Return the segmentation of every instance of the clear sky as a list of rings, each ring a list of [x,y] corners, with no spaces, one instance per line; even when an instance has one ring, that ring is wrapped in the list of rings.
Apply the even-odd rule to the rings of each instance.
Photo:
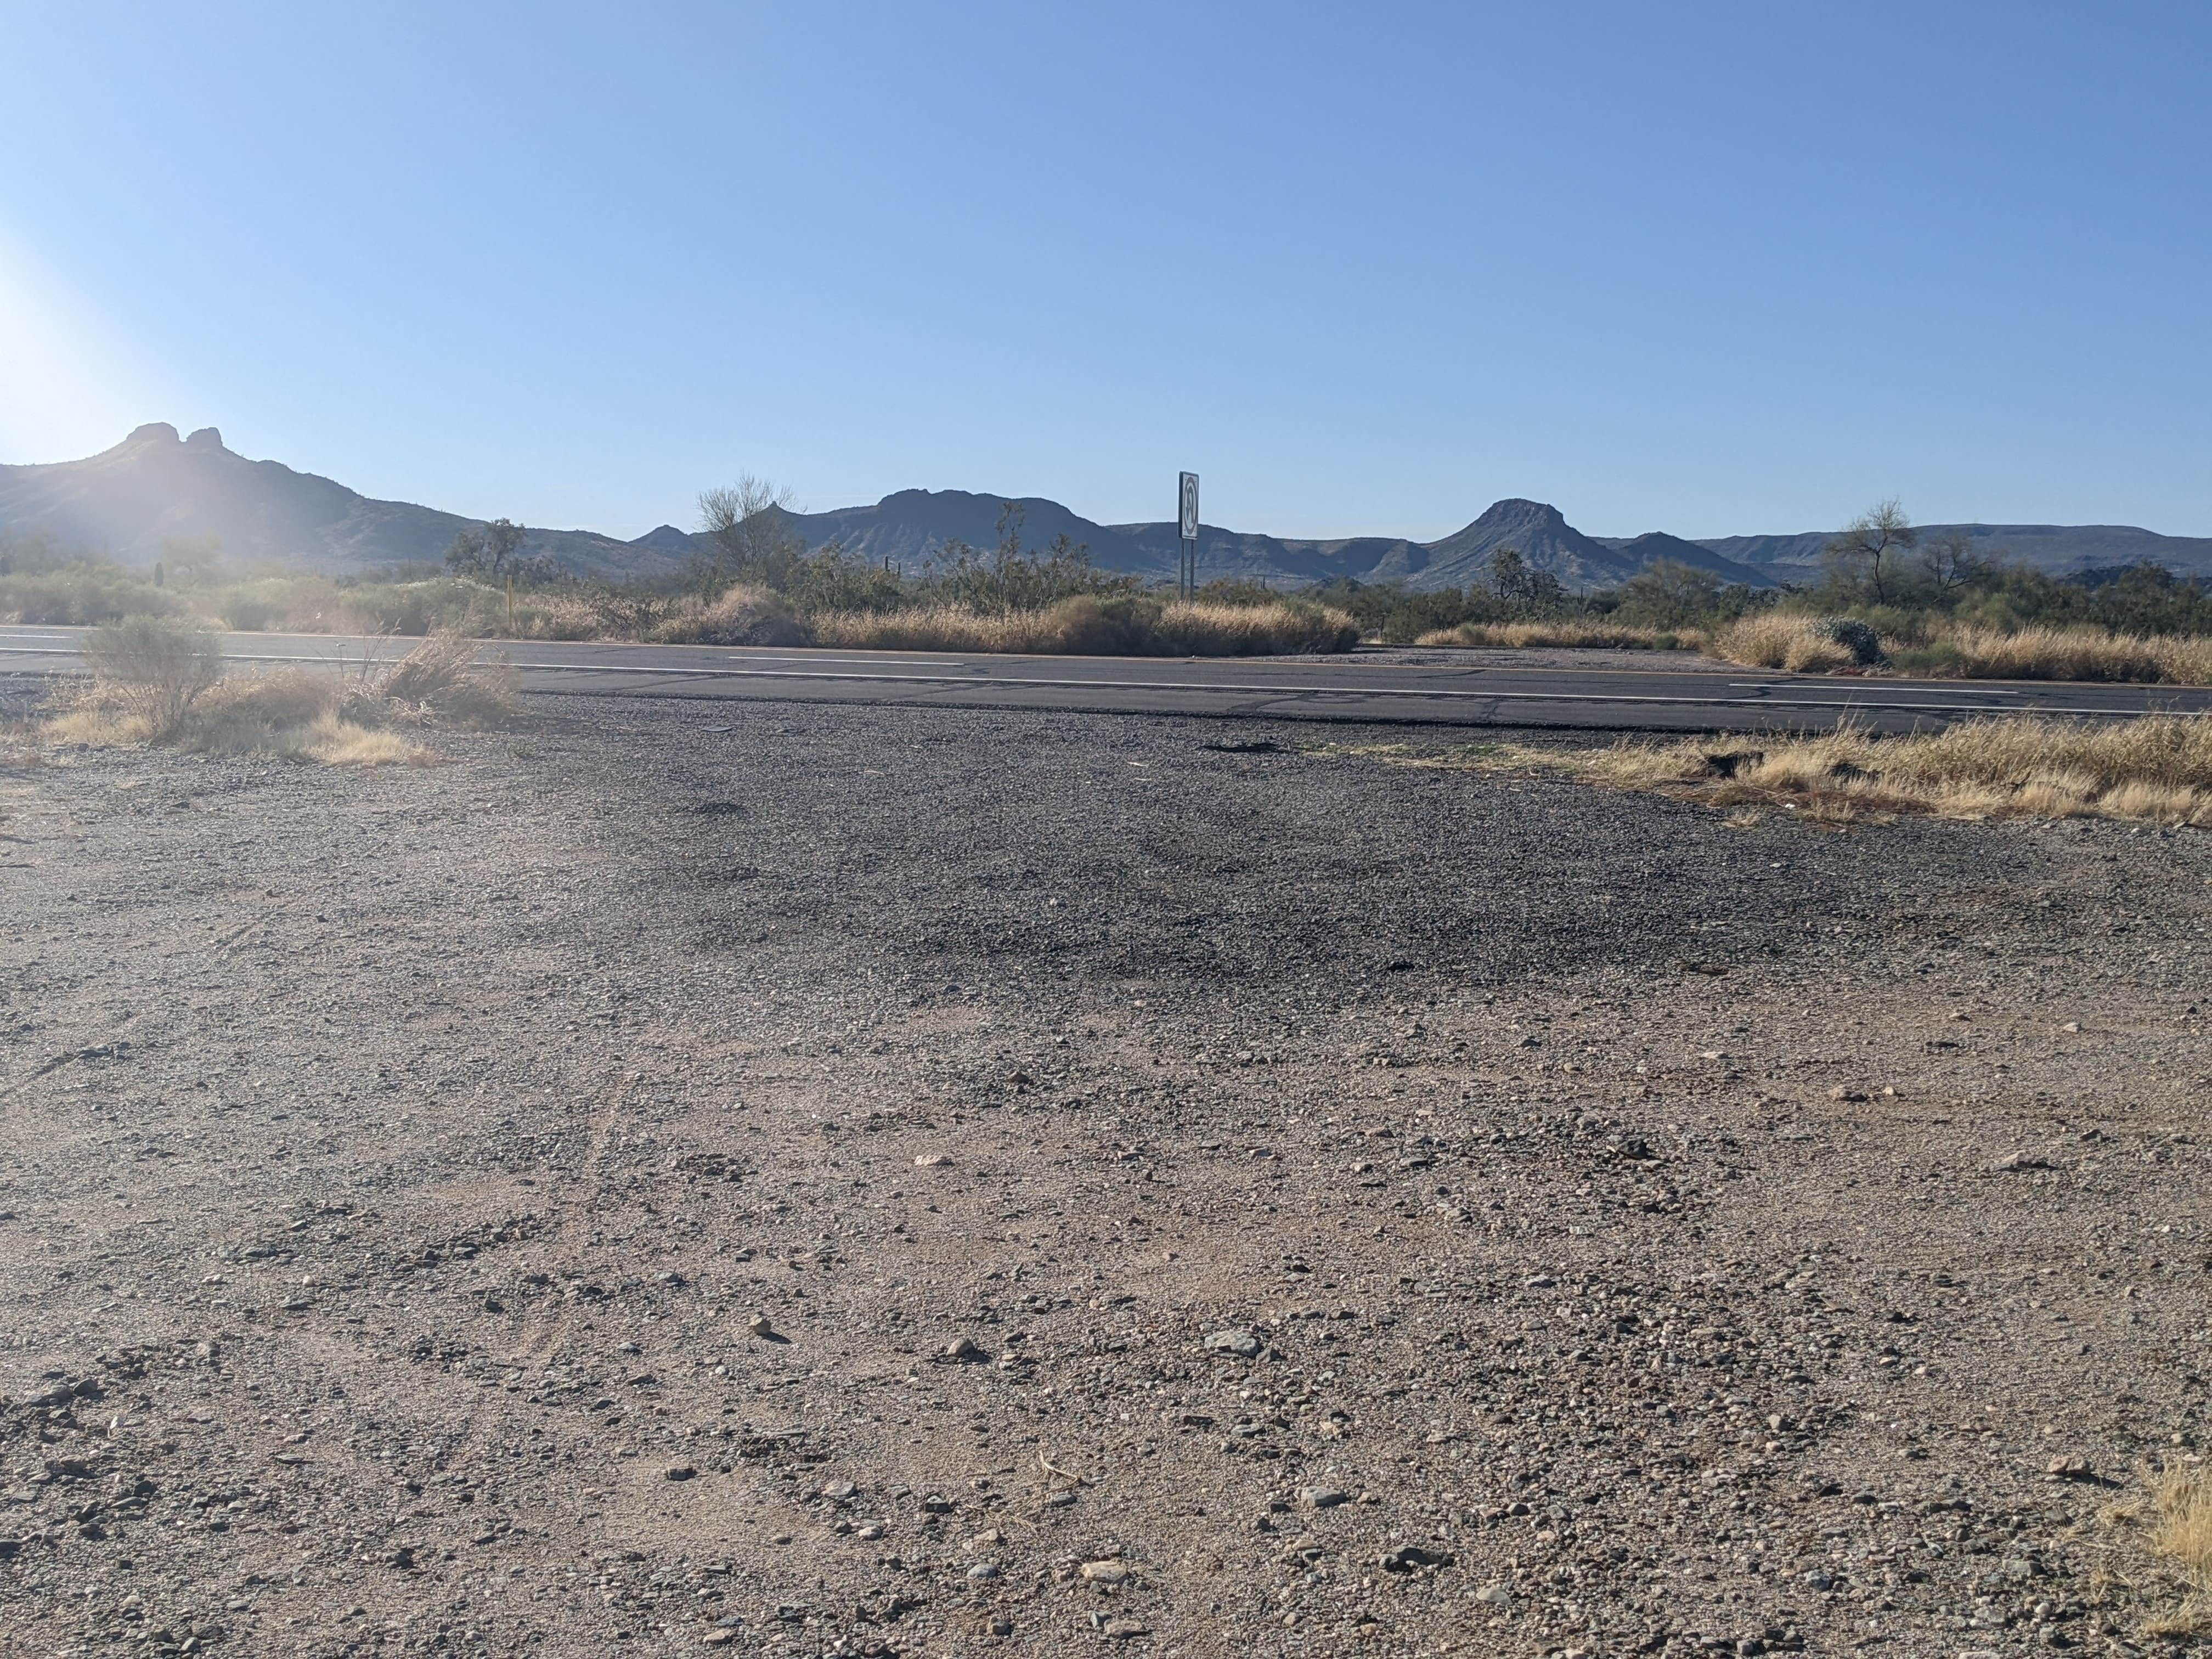
[[[627,535],[692,518],[696,491],[745,471],[786,481],[815,509],[918,486],[1049,495],[1103,521],[1171,517],[1176,470],[1201,472],[1207,521],[1285,534],[1443,533],[1503,495],[1547,499],[1589,532],[1711,534],[1825,528],[1890,494],[1922,520],[2120,522],[2212,535],[2212,7],[2204,4],[1390,3],[629,4],[0,3],[0,461],[68,459],[160,419],[386,497]]]

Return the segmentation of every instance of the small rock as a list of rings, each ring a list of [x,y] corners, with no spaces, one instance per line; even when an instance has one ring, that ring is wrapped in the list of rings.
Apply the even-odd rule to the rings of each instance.
[[[1304,1487],[1298,1491],[1297,1500],[1300,1506],[1306,1509],[1319,1510],[1334,1507],[1350,1501],[1347,1494],[1340,1490],[1326,1487]]]
[[[1087,1582],[1116,1586],[1127,1582],[1131,1576],[1130,1569],[1123,1563],[1111,1559],[1084,1563],[1079,1569],[1080,1576]]]
[[[942,1351],[943,1358],[958,1363],[981,1362],[987,1358],[982,1350],[967,1337],[962,1337],[947,1345]]]
[[[698,1472],[696,1467],[689,1464],[678,1464],[667,1467],[664,1471],[664,1477],[670,1481],[686,1481],[696,1478]]]
[[[767,1339],[774,1337],[776,1334],[768,1316],[763,1313],[756,1315],[747,1324],[748,1332],[756,1338]]]
[[[1121,1618],[1107,1621],[1101,1628],[1101,1634],[1110,1639],[1128,1639],[1150,1634],[1149,1627],[1133,1619]]]
[[[1868,1098],[1867,1094],[1863,1091],[1839,1085],[1828,1090],[1828,1099],[1839,1102],[1865,1102]]]
[[[1255,1357],[1261,1351],[1261,1344],[1251,1331],[1240,1328],[1228,1328],[1210,1333],[1204,1338],[1204,1346],[1208,1352],[1229,1353],[1242,1358]]]
[[[1000,1575],[1000,1570],[995,1564],[982,1563],[972,1566],[968,1570],[967,1576],[971,1580],[985,1581],[997,1579]]]
[[[2051,1475],[2063,1480],[2087,1480],[2094,1478],[2093,1471],[2086,1460],[2078,1456],[2062,1456],[2053,1457],[2048,1464],[2046,1472]]]
[[[1449,1553],[1431,1550],[1420,1546],[1408,1544],[1386,1551],[1382,1555],[1380,1564],[1385,1571],[1407,1572],[1423,1567],[1441,1567],[1453,1565],[1456,1558]]]
[[[1510,1586],[1502,1582],[1493,1582],[1480,1588],[1476,1593],[1476,1600],[1499,1607],[1509,1605],[1512,1599],[1512,1592]]]
[[[950,1163],[949,1156],[942,1153],[927,1153],[915,1157],[915,1165],[919,1168],[933,1168],[944,1166]]]

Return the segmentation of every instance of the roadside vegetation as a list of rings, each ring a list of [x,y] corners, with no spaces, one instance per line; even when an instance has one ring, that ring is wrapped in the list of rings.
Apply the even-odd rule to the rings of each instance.
[[[1949,536],[1923,537],[1893,501],[1876,506],[1832,540],[1819,579],[1797,587],[1753,589],[1687,564],[1661,560],[1613,590],[1574,595],[1510,547],[1497,550],[1480,581],[1431,592],[1346,580],[1291,593],[1248,581],[1216,581],[1184,602],[1092,562],[1086,549],[1061,537],[1041,550],[1025,545],[1021,508],[1007,504],[993,548],[951,543],[911,573],[871,562],[836,546],[811,550],[791,527],[786,494],[751,478],[702,495],[700,521],[714,551],[668,579],[615,582],[581,579],[521,554],[523,532],[505,519],[459,535],[441,564],[354,576],[233,568],[211,548],[181,544],[150,571],[30,538],[0,536],[0,621],[91,626],[132,616],[165,617],[227,629],[573,641],[1172,655],[1339,652],[1363,641],[1429,647],[1695,651],[1755,667],[1795,672],[2212,684],[2212,590],[2156,567],[2139,566],[2056,579]]]
[[[504,723],[514,712],[514,695],[501,672],[477,665],[477,642],[452,635],[433,635],[395,663],[364,663],[348,673],[288,666],[225,675],[221,636],[204,628],[177,619],[140,616],[96,627],[85,639],[90,682],[60,690],[40,735],[48,744],[106,747],[161,746],[204,754],[256,755],[362,767],[431,763],[439,757],[419,738],[428,727],[482,727]]]
[[[1892,673],[1983,678],[2094,680],[2212,685],[2212,590],[2155,566],[2140,565],[2057,579],[2001,556],[1979,555],[1959,535],[1923,538],[1895,502],[1882,502],[1830,542],[1820,580],[1798,588],[1752,590],[1687,565],[1661,560],[1615,590],[1569,596],[1503,550],[1491,581],[1464,590],[1411,595],[1394,589],[1330,590],[1331,601],[1353,612],[1373,639],[1442,647],[1532,646],[1694,650],[1747,665],[1807,673]]]
[[[2137,1470],[2142,1485],[2130,1496],[2105,1509],[2098,1517],[2130,1547],[2130,1553],[2145,1559],[2148,1571],[2108,1577],[2107,1591],[2130,1596],[2148,1614],[2141,1632],[2145,1640],[2185,1644],[2212,1632],[2212,1477],[2193,1460],[2164,1466],[2148,1465]]]
[[[1776,814],[1834,825],[1921,815],[1964,819],[2100,817],[2170,827],[2212,828],[2212,722],[2193,716],[2157,715],[2108,722],[2017,716],[1964,721],[1939,732],[1884,737],[1858,728],[1802,737],[1764,734],[1662,742],[1632,741],[1581,750],[1488,743],[1425,750],[1409,744],[1315,749],[1310,754],[1360,753],[1397,765],[1446,769],[1560,772],[1589,783],[1656,792],[1730,812],[1733,822],[1746,825]]]
[[[455,635],[520,639],[1157,655],[1244,655],[1350,650],[1362,629],[1350,615],[1311,598],[1270,592],[1206,594],[1192,604],[1148,591],[1139,578],[1097,568],[1085,548],[1060,538],[1042,550],[1024,546],[1022,509],[1010,503],[1000,517],[998,544],[987,550],[954,541],[912,575],[866,562],[835,546],[811,551],[790,527],[782,495],[750,479],[702,496],[702,519],[715,551],[673,579],[616,582],[584,580],[520,556],[520,531],[503,520],[458,538],[441,567],[386,571],[372,578],[233,569],[204,552],[143,571],[27,538],[0,544],[0,621],[85,627],[146,616],[237,631]]]

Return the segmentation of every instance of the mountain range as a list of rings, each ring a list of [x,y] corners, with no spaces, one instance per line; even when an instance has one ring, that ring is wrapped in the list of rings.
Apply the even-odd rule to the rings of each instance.
[[[185,544],[216,543],[228,561],[331,571],[362,571],[438,562],[457,533],[482,522],[423,506],[368,498],[331,480],[232,453],[212,427],[181,437],[173,425],[143,425],[116,447],[80,461],[0,467],[0,532],[37,533],[145,566]],[[1574,592],[1612,586],[1663,557],[1710,570],[1724,580],[1762,586],[1813,579],[1832,531],[1688,540],[1656,531],[1633,538],[1594,538],[1575,528],[1550,504],[1513,498],[1497,501],[1466,527],[1431,543],[1376,537],[1306,541],[1202,525],[1198,558],[1201,579],[1243,578],[1284,588],[1346,577],[1366,582],[1397,580],[1415,590],[1463,586],[1483,578],[1494,551],[1510,546]],[[1022,506],[1025,545],[1042,549],[1060,534],[1085,545],[1099,566],[1158,579],[1172,576],[1178,552],[1173,521],[1100,525],[1045,498],[909,489],[867,506],[790,515],[811,548],[839,544],[858,556],[916,571],[954,539],[988,549],[1006,500]],[[2146,561],[2188,574],[2212,575],[2212,538],[2169,537],[2129,526],[1971,525],[1923,526],[1923,535],[1963,533],[1984,554],[2002,553],[2055,574]],[[706,537],[665,525],[629,542],[586,531],[529,528],[524,550],[583,574],[659,576],[681,569],[710,545]]]

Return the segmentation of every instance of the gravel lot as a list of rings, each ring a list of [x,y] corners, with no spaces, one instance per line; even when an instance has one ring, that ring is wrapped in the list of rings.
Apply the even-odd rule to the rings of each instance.
[[[0,778],[0,1650],[12,1655],[1221,1655],[2133,1651],[2161,1595],[2131,1537],[2095,1516],[2208,1431],[2203,996],[2212,841],[2101,825],[1731,826],[1699,808],[1573,785],[1213,746],[1297,741],[1284,725],[557,699],[521,734],[440,738],[452,764],[400,773],[85,752]]]

